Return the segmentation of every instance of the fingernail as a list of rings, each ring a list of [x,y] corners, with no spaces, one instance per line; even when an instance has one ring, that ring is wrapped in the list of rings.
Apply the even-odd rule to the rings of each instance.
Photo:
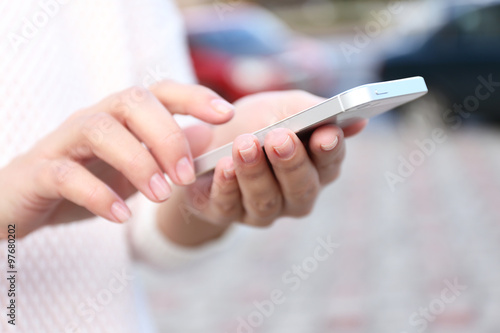
[[[292,156],[295,150],[295,145],[293,141],[289,135],[284,131],[283,132],[279,131],[275,131],[273,134],[274,136],[273,140],[278,143],[276,144],[278,145],[274,145],[273,148],[280,158],[286,159]]]
[[[124,222],[131,218],[131,213],[129,209],[125,205],[120,202],[117,201],[113,203],[111,207],[111,211],[113,215],[119,222]]]
[[[189,161],[187,157],[183,157],[183,158],[179,160],[176,166],[176,172],[178,177],[182,184],[187,185],[194,183],[195,179],[196,179],[193,167]]]
[[[224,176],[226,180],[230,180],[234,179],[235,175],[235,169],[224,169],[223,172]]]
[[[245,163],[252,163],[256,161],[258,154],[257,147],[254,140],[247,140],[249,141],[242,142],[239,146],[239,153],[242,159]]]
[[[226,180],[231,180],[235,178],[235,176],[236,176],[234,167],[232,165],[230,166],[229,166],[224,169],[223,168],[223,173]]]
[[[226,114],[231,112],[234,110],[234,106],[228,102],[222,99],[215,99],[211,101],[212,108],[219,113],[224,114]]]
[[[223,175],[226,180],[230,180],[234,179],[236,175],[235,174],[234,164],[232,160],[233,159],[228,159],[223,165]]]
[[[171,194],[171,189],[165,178],[161,175],[157,173],[153,175],[151,179],[149,184],[152,191],[158,200],[163,201],[169,198]]]
[[[336,136],[333,141],[329,144],[321,144],[320,146],[323,151],[330,151],[334,149],[337,146],[338,142],[339,141],[337,136]]]

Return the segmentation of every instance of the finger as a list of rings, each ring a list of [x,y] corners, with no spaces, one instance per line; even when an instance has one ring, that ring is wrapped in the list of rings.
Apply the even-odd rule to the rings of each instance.
[[[233,161],[231,157],[223,157],[217,164],[214,174],[210,197],[211,197],[208,214],[213,222],[217,224],[224,225],[234,222],[240,219],[242,214],[243,208],[241,204],[241,196],[236,175]]]
[[[279,215],[282,205],[282,199],[279,186],[268,164],[257,138],[253,135],[247,133],[236,138],[233,144],[233,159],[238,183],[240,187],[245,214],[243,222],[253,225],[260,226],[267,226]]]
[[[295,133],[287,129],[276,129],[269,133],[265,139],[265,151],[274,171],[274,173],[280,185],[285,202],[284,212],[288,215],[297,216],[303,216],[309,213],[313,206],[320,189],[319,177],[316,169],[309,157],[305,147]]]
[[[342,129],[344,133],[344,137],[350,137],[355,135],[362,131],[367,125],[369,121],[368,119],[362,119],[346,127],[343,127]]]
[[[105,112],[109,112],[116,118],[121,121],[138,137],[140,141],[144,142],[160,165],[162,169],[166,172],[175,184],[182,185],[187,185],[193,183],[195,179],[194,169],[191,152],[187,141],[183,132],[171,115],[149,90],[141,88],[130,88],[110,98],[110,100],[100,103],[100,108]]]
[[[183,129],[186,137],[189,143],[191,151],[194,157],[196,157],[204,153],[211,143],[213,136],[213,132],[211,128],[206,125],[201,124],[199,125],[191,126]]]
[[[338,126],[332,125],[326,125],[315,130],[311,136],[309,142],[309,149],[312,160],[318,172],[320,183],[323,185],[327,184],[339,177],[341,164],[345,156],[345,148],[343,131]]]
[[[59,199],[63,198],[85,208],[94,214],[115,222],[124,222],[130,218],[131,212],[123,200],[110,188],[81,165],[75,162],[68,160],[52,160],[45,163],[40,169],[36,180],[42,196],[51,199]]]
[[[83,130],[80,124],[75,122],[66,132],[67,137],[61,141],[66,142],[74,141],[71,147],[79,147],[78,143],[87,143],[89,148],[95,156],[104,161],[115,169],[119,171],[140,191],[151,200],[157,202],[165,201],[170,197],[171,189],[165,178],[162,170],[150,152],[119,122],[109,114],[105,113],[99,113],[88,116],[84,121]],[[81,134],[75,136],[75,132]],[[96,129],[100,129],[99,133]]]
[[[149,88],[159,100],[170,112],[180,114],[190,115],[210,123],[217,124],[224,123],[230,120],[234,114],[234,109],[233,105],[226,101],[216,93],[208,88],[200,85],[189,84],[185,84],[169,80],[165,80],[153,85]]]

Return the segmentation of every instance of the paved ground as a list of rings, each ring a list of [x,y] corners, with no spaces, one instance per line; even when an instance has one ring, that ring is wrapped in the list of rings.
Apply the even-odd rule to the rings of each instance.
[[[350,140],[348,156],[341,179],[324,191],[312,215],[302,220],[282,220],[269,230],[247,230],[233,250],[198,266],[161,277],[147,277],[155,315],[162,332],[263,332],[267,333],[382,332],[497,332],[500,327],[500,143],[500,130],[481,128],[463,128],[446,134],[444,142],[435,143],[434,151],[419,161],[412,174],[403,176],[404,182],[397,183],[392,191],[386,179],[386,172],[398,173],[399,158],[418,160],[418,147],[413,140],[429,140],[434,126],[411,127],[386,119],[373,122],[369,130],[358,137]],[[339,245],[324,261],[317,261],[315,250],[328,236]],[[260,310],[254,303],[268,304],[274,289],[283,291],[282,303]],[[301,276],[290,271],[293,265],[305,266]],[[242,320],[256,327],[238,330]]]

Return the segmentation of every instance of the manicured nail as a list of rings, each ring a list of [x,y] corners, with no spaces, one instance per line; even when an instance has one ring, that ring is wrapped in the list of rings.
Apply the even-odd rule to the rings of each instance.
[[[187,157],[183,157],[183,158],[179,160],[176,166],[176,171],[178,178],[181,182],[182,184],[187,185],[194,183],[196,179],[193,167],[189,161]]]
[[[226,114],[231,112],[234,110],[234,106],[228,102],[222,99],[215,99],[211,101],[212,108],[219,113],[224,114]]]
[[[151,179],[149,184],[151,190],[158,200],[163,201],[169,198],[171,194],[171,189],[164,176],[163,176],[158,173],[154,174]]]
[[[240,156],[245,163],[252,163],[256,161],[258,154],[257,145],[256,145],[254,140],[248,140],[241,143],[238,148]]]
[[[235,178],[235,169],[224,169],[223,172],[224,176],[226,180],[231,180]]]
[[[339,141],[337,136],[336,136],[333,141],[329,144],[321,144],[320,146],[323,151],[330,151],[334,149],[337,146],[338,142]]]
[[[131,218],[131,213],[129,209],[125,205],[118,201],[117,201],[113,203],[111,207],[111,211],[116,220],[120,222],[124,222]]]
[[[273,135],[273,141],[277,143],[273,146],[273,148],[279,157],[284,159],[288,158],[292,156],[295,150],[295,145],[292,139],[286,132],[287,131],[274,131],[272,135]]]
[[[226,180],[230,180],[234,179],[236,175],[235,173],[235,169],[232,161],[229,161],[231,162],[227,164],[223,170],[223,173]]]

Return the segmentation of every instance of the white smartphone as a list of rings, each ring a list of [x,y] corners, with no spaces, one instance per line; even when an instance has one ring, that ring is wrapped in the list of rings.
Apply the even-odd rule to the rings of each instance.
[[[343,127],[347,126],[362,118],[369,118],[393,109],[401,105],[416,99],[426,94],[428,90],[422,76],[364,85],[354,88],[328,99],[323,102],[286,118],[253,133],[258,139],[262,147],[266,135],[275,128],[287,128],[300,135],[304,132],[312,130],[324,124],[333,123]],[[213,170],[220,159],[226,156],[232,156],[232,142],[197,157],[194,161],[196,175],[200,175]]]

